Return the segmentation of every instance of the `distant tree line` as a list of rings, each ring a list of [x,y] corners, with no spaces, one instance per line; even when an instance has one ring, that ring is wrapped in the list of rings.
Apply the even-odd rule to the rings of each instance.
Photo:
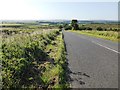
[[[88,27],[84,25],[80,26],[78,25],[78,21],[75,19],[73,19],[70,24],[66,24],[66,23],[62,25],[59,26],[59,30],[60,29],[64,28],[64,30],[92,30],[94,29],[92,27]],[[107,28],[99,27],[95,27],[97,28],[93,30],[103,31],[120,31],[120,29],[114,28]]]

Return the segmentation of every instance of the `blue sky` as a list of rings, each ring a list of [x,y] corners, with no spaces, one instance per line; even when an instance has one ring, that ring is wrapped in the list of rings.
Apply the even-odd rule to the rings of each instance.
[[[0,14],[0,19],[17,20],[27,20],[31,19],[44,20],[61,19],[71,19],[88,20],[117,20],[118,18],[118,2],[108,2],[104,0],[104,2],[88,2],[85,0],[87,2],[80,2],[76,1],[72,2],[69,1],[65,2],[59,2],[51,1],[53,2],[48,1],[34,0],[3,0],[0,6],[1,9],[2,7],[2,14]],[[9,3],[6,3],[7,2]],[[6,6],[8,7],[5,7]]]

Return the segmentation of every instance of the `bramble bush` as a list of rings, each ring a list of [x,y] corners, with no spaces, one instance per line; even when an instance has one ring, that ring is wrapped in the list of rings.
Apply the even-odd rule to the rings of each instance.
[[[40,77],[41,73],[42,69],[38,69],[38,66],[41,62],[46,60],[47,59],[47,55],[44,51],[46,45],[50,43],[59,33],[59,31],[52,31],[52,32],[45,34],[25,35],[21,35],[19,34],[14,37],[5,39],[3,39],[2,44],[1,51],[2,49],[2,68],[3,66],[2,72],[3,88],[13,88],[26,87],[30,87],[28,86],[32,85],[36,86],[41,84],[42,82]],[[40,75],[38,75],[39,73]],[[36,81],[38,82],[35,82]]]

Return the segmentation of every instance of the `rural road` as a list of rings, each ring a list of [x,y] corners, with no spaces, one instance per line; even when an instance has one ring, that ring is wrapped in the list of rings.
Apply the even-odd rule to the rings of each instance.
[[[69,72],[71,87],[72,88],[118,88],[118,54],[120,54],[118,51],[118,44],[114,42],[93,37],[80,34],[75,33],[73,32],[69,32],[63,31],[65,43],[66,44],[67,56]]]

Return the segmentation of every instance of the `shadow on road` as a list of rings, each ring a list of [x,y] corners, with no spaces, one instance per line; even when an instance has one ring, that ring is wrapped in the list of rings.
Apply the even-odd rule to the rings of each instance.
[[[89,78],[91,77],[87,74],[83,72],[75,72],[70,69],[69,65],[68,61],[69,62],[68,58],[66,58],[66,75],[67,79],[66,77],[68,83],[71,85],[72,82],[73,84],[76,80],[80,85],[85,85],[86,84],[85,81],[84,82],[82,77],[86,77]],[[68,50],[67,52],[67,47],[65,46],[67,46],[65,42],[65,40],[64,40],[64,44],[66,53],[66,56],[69,55]],[[64,33],[62,36],[63,36],[62,38],[64,39]]]
[[[87,74],[83,72],[77,72],[71,71],[69,67],[67,67],[67,77],[69,78],[67,80],[69,84],[70,84],[75,81],[79,82],[80,85],[85,85],[86,84],[85,81],[84,82],[82,78],[83,76],[89,78],[91,77]],[[68,66],[69,63],[67,63],[67,66]],[[67,61],[68,62],[68,58]],[[73,78],[73,76],[74,76],[74,77]]]

